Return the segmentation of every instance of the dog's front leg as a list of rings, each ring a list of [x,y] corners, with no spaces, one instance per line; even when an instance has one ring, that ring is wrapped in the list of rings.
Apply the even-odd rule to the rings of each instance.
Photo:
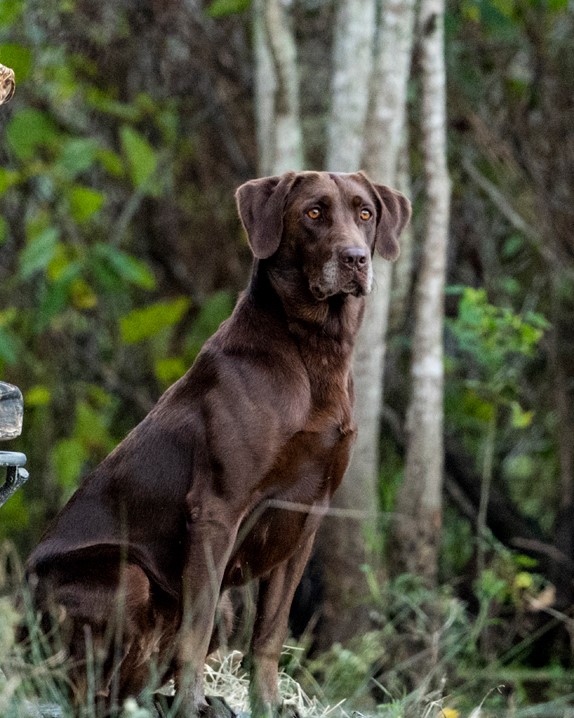
[[[302,541],[295,554],[265,577],[260,580],[256,614],[251,645],[250,668],[250,700],[253,718],[268,718],[279,715],[297,716],[297,710],[282,705],[278,687],[278,664],[288,630],[289,613],[294,594],[310,555],[312,548],[317,526],[315,525]],[[317,517],[310,517],[309,521],[318,525]]]
[[[187,718],[202,717],[219,718],[223,715],[221,706],[217,703],[209,704],[205,699],[203,683],[204,666],[214,626],[215,614],[223,575],[236,538],[239,522],[222,500],[211,499],[195,502],[188,497],[188,515],[187,530],[188,550],[183,580],[183,608],[177,648],[176,669],[176,701],[179,706],[178,715]]]

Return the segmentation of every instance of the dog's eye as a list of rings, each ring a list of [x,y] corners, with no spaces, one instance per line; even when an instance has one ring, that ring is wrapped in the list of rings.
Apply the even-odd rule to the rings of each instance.
[[[360,217],[363,221],[367,221],[372,217],[372,213],[370,210],[366,209],[362,209],[360,213]]]
[[[318,207],[314,207],[308,210],[307,210],[306,214],[310,219],[315,220],[319,219],[321,215],[321,211]]]

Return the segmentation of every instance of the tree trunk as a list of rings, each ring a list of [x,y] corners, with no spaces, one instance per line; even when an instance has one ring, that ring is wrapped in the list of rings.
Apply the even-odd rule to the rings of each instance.
[[[292,28],[292,19],[289,11],[291,3],[285,0],[255,0],[253,7],[254,15],[254,44],[256,71],[256,114],[259,156],[259,171],[261,175],[278,174],[288,170],[299,170],[303,168],[303,147],[299,98],[299,75],[296,46]]]
[[[372,550],[375,539],[379,472],[378,444],[382,397],[382,378],[392,265],[377,257],[374,261],[375,289],[367,303],[363,329],[360,333],[354,355],[354,368],[358,438],[347,474],[335,497],[334,506],[349,511],[349,518],[334,516],[326,519],[320,534],[318,548],[324,571],[324,607],[318,644],[323,648],[368,630],[367,586],[362,566],[375,560]],[[413,21],[413,0],[389,0],[379,20],[374,66],[371,74],[371,59],[375,10],[375,3],[339,3],[335,35],[332,113],[330,118],[327,169],[341,171],[356,171],[362,164],[374,180],[390,184],[394,183],[400,136],[405,114],[406,84],[409,72]],[[363,136],[373,139],[364,147]],[[369,89],[372,100],[369,108]]]
[[[391,567],[394,573],[409,572],[422,576],[432,585],[436,582],[438,552],[442,519],[442,496],[444,453],[443,442],[443,331],[444,295],[450,203],[450,183],[446,163],[446,126],[444,40],[444,0],[422,0],[420,12],[422,83],[422,117],[423,147],[427,197],[425,237],[416,291],[416,317],[411,374],[412,392],[407,421],[408,443],[404,482],[399,492],[391,540]]]
[[[363,140],[369,100],[369,80],[371,75],[375,18],[375,0],[356,0],[349,2],[343,1],[338,3],[333,46],[333,65],[331,89],[331,107],[327,131],[328,140],[327,149],[326,170],[337,172],[353,172],[360,169],[363,150]]]

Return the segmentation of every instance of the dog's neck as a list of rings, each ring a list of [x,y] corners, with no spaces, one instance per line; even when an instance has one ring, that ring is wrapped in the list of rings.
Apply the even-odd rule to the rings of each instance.
[[[249,292],[251,299],[264,309],[275,306],[284,317],[288,331],[300,342],[309,341],[315,343],[319,341],[326,344],[333,343],[338,345],[338,354],[343,346],[350,356],[364,312],[364,298],[346,294],[339,294],[320,301],[313,297],[305,278],[298,270],[275,272],[273,266],[264,261],[255,261]]]

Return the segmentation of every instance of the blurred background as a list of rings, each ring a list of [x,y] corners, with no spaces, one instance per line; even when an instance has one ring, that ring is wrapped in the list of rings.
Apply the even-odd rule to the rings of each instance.
[[[328,519],[293,609],[292,626],[318,687],[335,698],[355,695],[380,704],[440,689],[456,696],[452,716],[486,697],[501,715],[564,716],[573,708],[574,445],[574,6],[567,0],[424,0],[268,0],[12,0],[0,4],[0,62],[16,71],[16,94],[0,111],[0,379],[20,386],[25,400],[24,434],[2,447],[26,452],[31,479],[0,510],[0,540],[24,557],[81,480],[151,408],[161,393],[190,366],[205,340],[230,313],[248,278],[252,259],[235,210],[233,190],[246,179],[290,169],[367,170],[374,180],[401,188],[414,202],[413,220],[397,264],[380,266],[363,337],[357,351],[357,381],[362,441],[334,512]],[[519,713],[531,703],[545,712]]]

